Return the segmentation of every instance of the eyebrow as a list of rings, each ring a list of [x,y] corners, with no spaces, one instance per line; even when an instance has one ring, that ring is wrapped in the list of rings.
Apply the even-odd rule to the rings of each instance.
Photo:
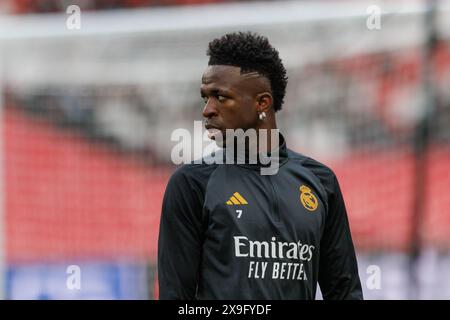
[[[209,89],[211,90],[200,88],[200,93],[202,96],[207,94],[205,93],[208,92],[209,92],[210,95],[221,95],[219,94],[229,95],[230,93],[230,91],[225,89]]]

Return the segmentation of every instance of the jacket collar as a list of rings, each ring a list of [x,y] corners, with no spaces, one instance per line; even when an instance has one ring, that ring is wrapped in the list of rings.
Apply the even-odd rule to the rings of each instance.
[[[245,150],[245,154],[240,156],[240,158],[236,151],[238,147],[234,146],[234,151],[229,150],[231,149],[224,148],[224,159],[226,164],[234,164],[246,168],[258,170],[262,167],[269,167],[273,166],[277,164],[281,166],[288,161],[288,151],[285,139],[283,135],[279,132],[279,142],[278,147],[267,153],[259,153],[256,155],[250,156],[248,149]]]

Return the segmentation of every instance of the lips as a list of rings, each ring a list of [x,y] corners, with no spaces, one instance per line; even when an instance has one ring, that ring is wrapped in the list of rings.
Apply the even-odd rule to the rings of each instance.
[[[205,127],[206,130],[208,130],[208,138],[214,140],[216,136],[222,132],[219,128],[215,126],[210,124],[206,124]]]
[[[206,126],[205,127],[207,130],[212,129],[219,129],[218,126],[216,126],[208,123],[204,125]]]

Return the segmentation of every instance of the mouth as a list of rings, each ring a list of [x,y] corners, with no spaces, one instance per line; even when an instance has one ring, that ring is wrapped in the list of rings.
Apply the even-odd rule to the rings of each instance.
[[[205,127],[205,128],[208,132],[208,138],[214,140],[215,140],[215,138],[218,134],[222,133],[222,130],[215,126],[210,124],[206,124]]]

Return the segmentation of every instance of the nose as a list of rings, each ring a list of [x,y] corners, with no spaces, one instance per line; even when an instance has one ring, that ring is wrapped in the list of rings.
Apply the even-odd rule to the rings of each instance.
[[[217,108],[213,98],[209,98],[206,103],[202,113],[204,115],[202,116],[209,119],[217,115]]]

